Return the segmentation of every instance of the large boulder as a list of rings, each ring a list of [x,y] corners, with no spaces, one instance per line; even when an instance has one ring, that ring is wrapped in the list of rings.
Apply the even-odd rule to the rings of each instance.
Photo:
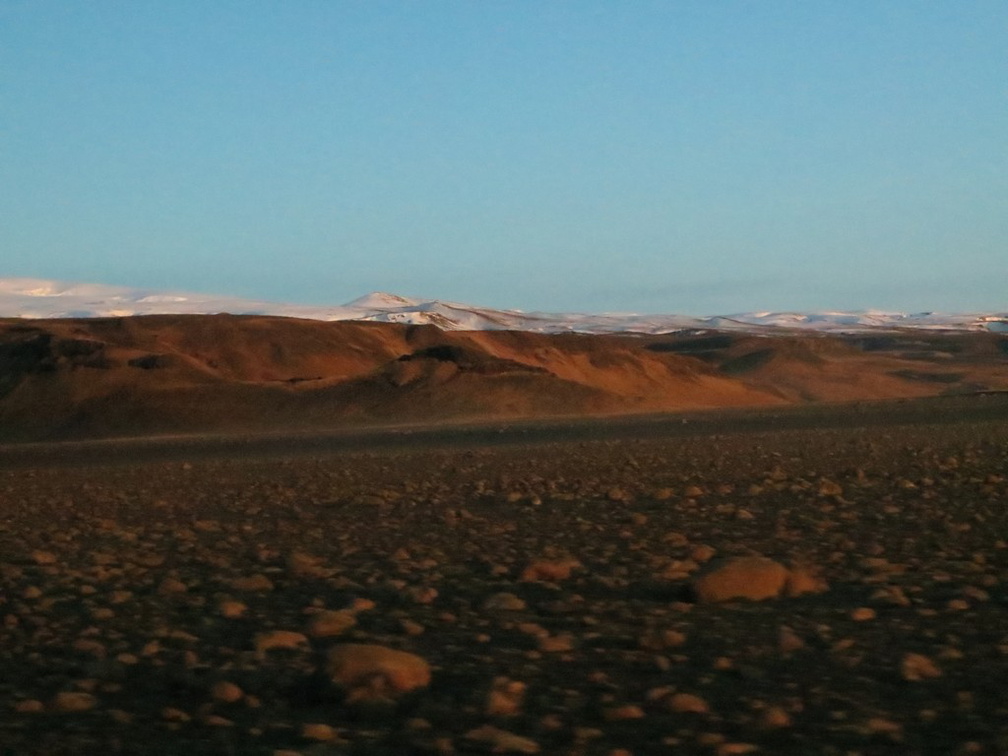
[[[806,568],[789,569],[779,562],[765,557],[754,556],[750,557],[738,557],[712,561],[693,581],[692,588],[696,599],[701,602],[715,602],[742,599],[757,601],[780,597],[784,595],[793,596],[825,590],[825,583]]]

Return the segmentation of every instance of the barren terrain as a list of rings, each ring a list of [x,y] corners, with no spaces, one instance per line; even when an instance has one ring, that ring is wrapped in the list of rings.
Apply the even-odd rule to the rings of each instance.
[[[0,442],[223,431],[303,430],[488,419],[605,416],[711,408],[746,407],[955,395],[1008,390],[1008,335],[994,333],[897,331],[831,336],[782,330],[774,336],[688,331],[656,336],[632,335],[540,334],[504,331],[443,332],[434,327],[352,322],[326,322],[262,316],[158,316],[64,320],[0,320]]]
[[[0,753],[23,754],[277,754],[524,753],[565,754],[1006,754],[1008,743],[1008,399],[1001,394],[615,419],[325,433],[307,432],[0,446]]]

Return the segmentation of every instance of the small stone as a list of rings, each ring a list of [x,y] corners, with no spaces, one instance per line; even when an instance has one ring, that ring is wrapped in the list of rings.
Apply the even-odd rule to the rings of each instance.
[[[645,717],[645,712],[641,707],[633,704],[626,704],[619,706],[610,708],[603,710],[603,718],[607,721],[620,721],[637,719],[641,719]]]
[[[675,693],[668,700],[668,705],[670,710],[677,713],[686,713],[707,714],[710,710],[706,701],[702,697],[687,693]]]
[[[501,592],[488,597],[483,604],[483,610],[523,611],[527,606],[526,602],[514,594],[506,592]]]
[[[828,589],[827,583],[808,566],[796,566],[790,570],[785,584],[784,593],[791,598],[807,594],[820,593]]]
[[[31,558],[36,564],[42,566],[58,564],[58,557],[51,552],[40,550],[32,551]]]
[[[527,565],[521,575],[520,579],[527,582],[536,581],[558,582],[569,578],[572,570],[581,566],[580,562],[572,558],[556,560],[536,560]]]
[[[525,683],[501,676],[494,679],[486,700],[485,713],[489,716],[513,716],[520,713],[524,700],[525,692],[527,687]]]
[[[842,486],[834,481],[824,478],[820,480],[818,490],[819,495],[825,497],[834,497],[843,495],[843,490]]]
[[[550,653],[565,652],[573,650],[575,646],[573,635],[568,634],[562,634],[554,636],[548,636],[540,639],[538,646],[539,650],[545,653]]]
[[[875,601],[880,601],[892,605],[904,607],[911,605],[911,601],[900,587],[896,586],[887,586],[878,589],[872,594],[871,599]]]
[[[186,712],[174,707],[164,707],[161,711],[161,716],[165,721],[174,722],[187,722],[191,721],[191,716]]]
[[[850,615],[854,621],[867,621],[875,619],[877,615],[876,611],[869,607],[860,607],[853,610]]]
[[[350,607],[351,611],[358,613],[375,609],[377,605],[374,600],[366,598],[358,597],[353,600]]]
[[[232,587],[236,590],[250,592],[266,592],[274,590],[274,584],[269,578],[261,574],[256,574],[249,576],[236,579],[231,582]]]
[[[367,644],[343,644],[335,647],[329,652],[326,669],[332,681],[350,691],[350,700],[361,700],[386,698],[429,685],[431,677],[430,667],[426,661],[417,655],[377,645]]]
[[[799,636],[790,628],[785,626],[780,626],[778,633],[778,647],[781,652],[787,654],[804,648],[805,644],[804,640]]]
[[[895,741],[902,741],[903,727],[899,723],[880,717],[873,717],[868,720],[865,725],[865,729],[868,734],[886,736]]]
[[[298,579],[315,578],[325,578],[331,574],[331,570],[326,569],[322,563],[321,559],[304,553],[295,551],[288,556],[286,565],[288,573],[293,577]]]
[[[413,601],[419,604],[428,605],[433,603],[439,595],[438,590],[431,586],[412,586],[403,592]]]
[[[302,633],[284,630],[275,630],[255,635],[254,643],[256,652],[261,658],[268,650],[302,650],[308,647],[308,638]]]
[[[356,614],[349,610],[326,610],[312,616],[308,623],[307,634],[314,638],[333,637],[343,634],[357,624]]]
[[[493,753],[506,753],[535,754],[540,752],[540,746],[535,741],[489,725],[484,725],[466,733],[464,738],[478,743],[486,747]]]
[[[236,619],[244,615],[248,610],[247,605],[242,602],[235,600],[223,600],[218,606],[218,610],[221,615],[228,619]]]
[[[760,719],[760,724],[763,728],[770,729],[778,729],[792,726],[792,721],[790,715],[782,708],[778,706],[771,706],[763,710]]]
[[[653,631],[646,634],[641,637],[638,642],[641,648],[653,651],[659,651],[680,646],[686,642],[687,636],[682,632],[672,629],[667,629],[663,631]]]
[[[71,646],[75,651],[93,656],[98,659],[104,659],[107,655],[107,650],[104,644],[92,638],[79,638],[74,640]]]
[[[159,594],[164,595],[180,594],[188,591],[188,586],[184,583],[176,578],[168,577],[161,581],[157,589]]]
[[[701,563],[709,561],[718,552],[715,548],[706,544],[700,544],[693,548],[690,553],[690,557],[694,562]]]
[[[52,707],[54,710],[66,713],[72,713],[89,711],[97,706],[97,698],[89,693],[81,692],[60,692],[53,698]]]
[[[44,706],[42,702],[34,699],[30,699],[26,700],[22,700],[15,704],[14,709],[17,713],[38,713],[44,711]]]
[[[426,629],[424,625],[408,618],[405,618],[400,620],[399,624],[405,634],[413,636],[420,635],[424,633]]]
[[[904,655],[901,661],[900,668],[903,679],[910,681],[919,681],[941,677],[942,673],[940,669],[930,658],[924,655],[910,652]]]
[[[224,703],[234,703],[242,699],[244,695],[244,691],[237,685],[228,681],[219,681],[212,686],[210,693],[213,700]]]
[[[737,756],[757,752],[758,748],[755,744],[736,742],[730,742],[719,745],[716,750],[717,756]]]
[[[338,736],[338,731],[331,726],[323,723],[307,723],[302,726],[301,735],[304,739],[322,742],[329,742],[335,740]]]

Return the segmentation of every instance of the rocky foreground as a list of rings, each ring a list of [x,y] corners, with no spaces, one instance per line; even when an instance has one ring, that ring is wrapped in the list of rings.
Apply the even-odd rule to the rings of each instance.
[[[55,462],[57,452],[0,457],[0,753],[35,754],[589,754],[1006,754],[1008,742],[1008,422],[981,418],[968,421],[781,430],[730,430],[663,436],[644,429],[638,438],[521,442],[520,434],[468,445],[411,444],[306,450],[256,455],[236,441],[230,454],[185,456],[185,450],[132,462],[129,444],[119,444],[102,463]]]

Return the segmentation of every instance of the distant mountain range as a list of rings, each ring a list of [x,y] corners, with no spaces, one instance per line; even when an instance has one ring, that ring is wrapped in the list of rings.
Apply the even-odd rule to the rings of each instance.
[[[510,330],[543,333],[639,333],[656,334],[695,330],[771,331],[794,330],[846,333],[909,328],[940,330],[1008,332],[1008,312],[955,314],[931,312],[911,313],[872,311],[828,312],[754,312],[704,317],[613,313],[595,314],[532,312],[497,309],[376,292],[338,306],[308,306],[210,295],[25,278],[1,278],[0,283],[0,317],[35,318],[82,318],[161,314],[205,314],[220,313],[269,315],[329,321],[350,320],[410,324],[430,324],[445,330]]]

